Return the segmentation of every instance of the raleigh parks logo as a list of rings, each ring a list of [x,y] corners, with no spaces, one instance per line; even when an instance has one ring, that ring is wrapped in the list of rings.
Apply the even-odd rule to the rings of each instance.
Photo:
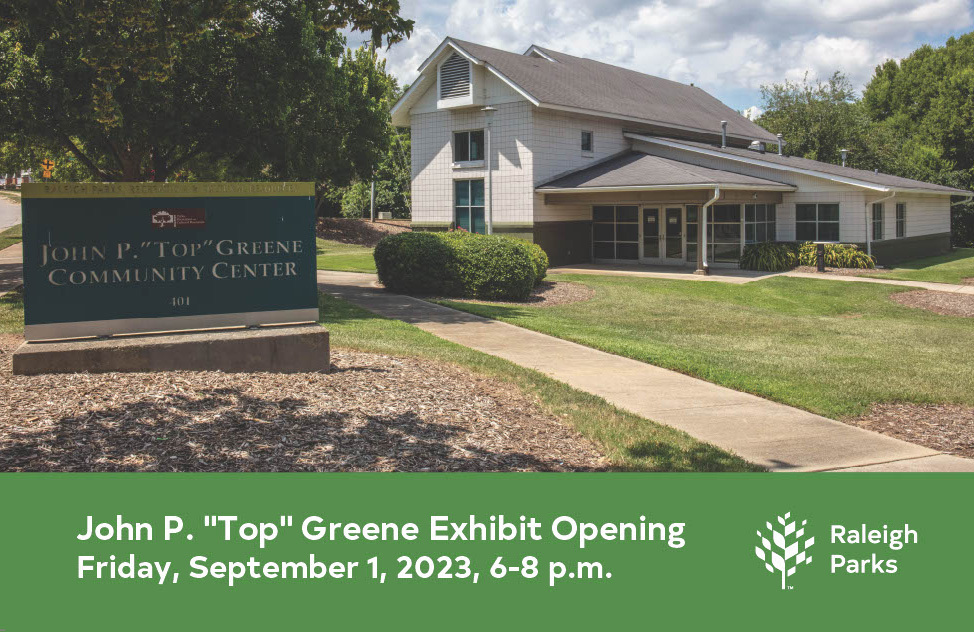
[[[760,530],[756,532],[761,541],[761,545],[755,548],[756,556],[763,561],[767,570],[772,573],[781,573],[781,589],[789,588],[786,583],[787,578],[792,576],[800,565],[811,563],[812,557],[806,554],[806,550],[814,544],[814,537],[803,540],[807,520],[802,520],[801,528],[797,528],[797,520],[789,521],[791,514],[790,512],[776,518],[780,526],[767,522],[766,524],[770,541]]]

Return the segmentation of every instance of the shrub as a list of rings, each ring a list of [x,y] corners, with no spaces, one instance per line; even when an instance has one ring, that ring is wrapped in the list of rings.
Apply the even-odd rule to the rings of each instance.
[[[549,264],[549,260],[545,251],[538,245],[533,243],[525,242],[530,249],[535,268],[536,276],[535,285],[539,285],[545,278]]]
[[[384,237],[377,245],[374,252],[374,258],[379,279],[385,287],[395,292],[410,294],[431,294],[448,296],[457,295],[460,284],[457,275],[456,258],[453,246],[441,234],[420,232],[405,232]]]
[[[521,300],[527,297],[539,279],[547,272],[547,257],[539,247],[521,240],[502,236],[485,236],[456,231],[445,233],[430,233],[414,232],[387,236],[377,245],[374,256],[380,281],[390,290],[403,293],[501,300]]]
[[[829,267],[842,268],[853,268],[868,269],[875,268],[875,259],[852,244],[825,244],[825,265]],[[816,244],[809,242],[803,242],[798,249],[798,265],[805,266],[817,266]]]
[[[789,270],[795,267],[796,263],[795,247],[791,244],[776,242],[764,242],[745,245],[740,262],[741,269],[777,272]]]

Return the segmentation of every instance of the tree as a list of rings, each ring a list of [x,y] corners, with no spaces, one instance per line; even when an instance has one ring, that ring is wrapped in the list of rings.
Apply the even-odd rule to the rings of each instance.
[[[298,164],[312,148],[354,171],[370,160],[367,152],[382,153],[369,146],[361,159],[357,148],[340,145],[347,134],[360,132],[370,119],[355,110],[369,94],[347,92],[353,85],[341,71],[345,40],[336,30],[347,27],[369,32],[373,47],[394,44],[410,34],[413,22],[399,17],[399,1],[239,0],[0,0],[0,75],[6,78],[0,88],[0,113],[34,145],[67,149],[97,180],[163,180],[187,166],[205,161],[251,177],[322,171],[322,159],[311,158],[317,165]]]

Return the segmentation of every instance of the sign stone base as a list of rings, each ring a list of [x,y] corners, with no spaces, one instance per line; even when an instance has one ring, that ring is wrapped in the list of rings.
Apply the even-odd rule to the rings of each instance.
[[[310,372],[328,372],[330,365],[329,335],[326,329],[313,325],[264,327],[254,329],[153,335],[56,342],[24,342],[14,353],[12,360],[14,374],[29,375],[56,373],[79,373],[186,371],[259,372],[291,373]]]

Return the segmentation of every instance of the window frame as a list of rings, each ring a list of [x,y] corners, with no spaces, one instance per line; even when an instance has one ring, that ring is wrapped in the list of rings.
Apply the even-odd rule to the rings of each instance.
[[[581,130],[580,149],[583,154],[587,155],[594,154],[594,132],[590,130]],[[586,135],[588,135],[589,147],[587,150],[585,147],[585,143]]]
[[[485,153],[485,132],[484,127],[464,130],[457,130],[452,133],[451,142],[452,157],[454,165],[465,166],[479,166],[484,164],[485,158],[483,154]],[[480,133],[480,142],[479,147],[481,154],[481,158],[470,158],[470,148],[475,145],[472,142],[472,135]],[[458,137],[466,136],[467,159],[458,159]]]
[[[884,204],[881,202],[871,204],[871,241],[880,241],[884,239],[885,223],[885,213]],[[878,212],[878,219],[877,216],[877,210]]]
[[[592,260],[623,261],[638,261],[640,257],[641,244],[640,205],[626,204],[596,204],[591,206],[592,218]],[[619,224],[629,227],[634,227],[636,231],[635,240],[619,239]],[[596,226],[612,226],[612,240],[596,239]],[[596,250],[597,244],[612,245],[613,258],[596,257]],[[627,247],[635,247],[635,257],[619,257],[619,247],[620,243]],[[596,208],[601,209],[612,209],[612,221],[596,218]],[[620,209],[635,210],[635,219],[620,221]]]
[[[906,203],[896,203],[895,214],[895,237],[898,239],[905,238],[905,233],[907,213],[907,207]]]
[[[805,203],[796,203],[795,208],[795,241],[803,241],[841,243],[841,206],[839,202],[809,202]],[[836,240],[831,240],[821,239],[821,224],[834,224],[836,229]],[[812,225],[815,227],[815,238],[810,240],[799,238],[799,224]],[[805,220],[800,220],[798,211],[799,207],[807,207],[811,206],[815,208],[815,219],[811,221]],[[822,220],[820,208],[824,206],[836,207],[836,220]]]
[[[483,189],[484,185],[484,178],[473,178],[469,179],[453,179],[453,189],[454,227],[459,229],[461,226],[459,219],[460,215],[460,209],[464,209],[467,214],[467,224],[468,228],[463,229],[475,234],[474,225],[474,209],[480,209],[483,217],[484,225],[484,232],[479,234],[486,234],[486,197],[482,197],[484,204],[480,205],[473,204],[474,199],[473,190],[473,183],[480,182]],[[457,196],[457,185],[461,183],[466,183],[467,187],[468,204],[464,205],[460,205]],[[486,190],[482,190],[482,196],[486,194]]]

